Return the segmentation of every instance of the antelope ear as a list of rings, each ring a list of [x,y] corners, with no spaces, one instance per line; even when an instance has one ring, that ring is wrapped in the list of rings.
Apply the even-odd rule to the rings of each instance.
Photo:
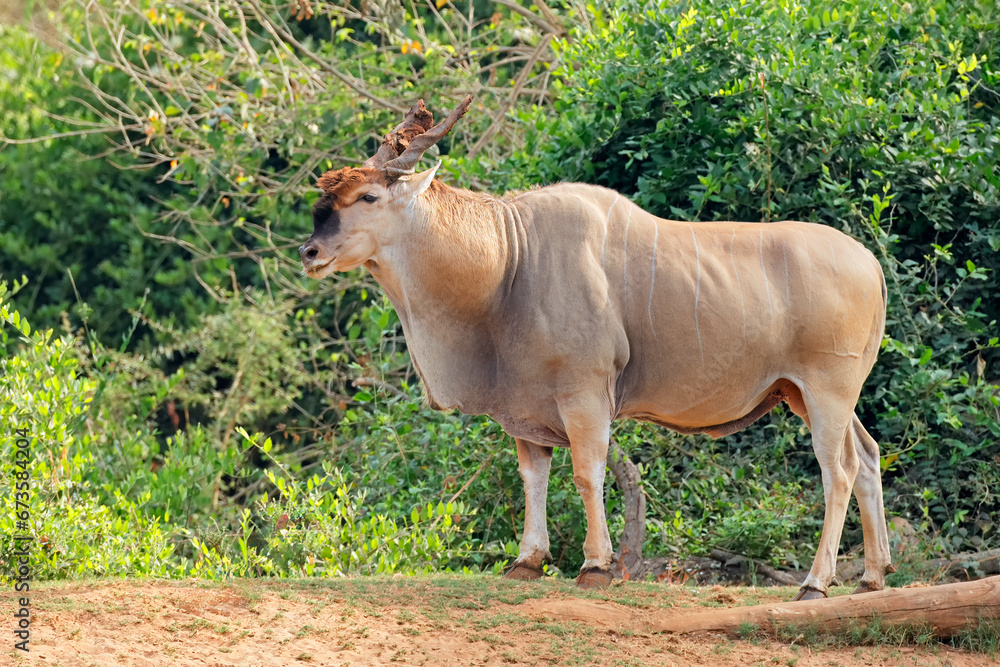
[[[419,173],[400,176],[397,180],[398,187],[402,188],[405,193],[414,200],[428,189],[442,163],[440,161],[429,169]]]

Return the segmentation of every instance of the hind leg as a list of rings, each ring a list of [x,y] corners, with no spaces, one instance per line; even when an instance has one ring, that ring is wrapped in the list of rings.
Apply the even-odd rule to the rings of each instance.
[[[859,461],[850,430],[853,413],[852,406],[845,408],[843,400],[834,395],[814,395],[805,394],[799,406],[789,403],[795,413],[798,406],[807,415],[806,419],[812,433],[813,448],[820,466],[824,491],[825,509],[823,528],[815,559],[809,574],[795,599],[805,600],[825,597],[830,583],[835,575],[840,540],[852,489],[859,469]]]
[[[864,428],[855,415],[852,421],[853,438],[860,465],[854,487],[854,492],[857,499],[863,528],[865,561],[865,574],[853,593],[861,593],[882,590],[885,584],[885,574],[896,571],[891,562],[882,490],[880,460],[878,444]]]

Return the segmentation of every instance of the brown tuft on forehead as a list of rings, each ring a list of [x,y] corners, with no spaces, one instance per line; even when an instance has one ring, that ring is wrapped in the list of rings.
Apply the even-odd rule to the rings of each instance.
[[[334,209],[352,204],[357,197],[353,196],[358,189],[370,184],[389,185],[386,176],[380,169],[346,167],[339,170],[328,171],[319,178],[317,185],[324,191],[325,199],[331,200]]]

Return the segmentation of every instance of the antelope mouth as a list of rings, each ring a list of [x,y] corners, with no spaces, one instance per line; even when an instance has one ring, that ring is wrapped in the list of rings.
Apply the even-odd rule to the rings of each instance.
[[[304,267],[304,271],[307,276],[316,279],[323,278],[336,271],[332,266],[335,261],[335,257],[321,264]]]

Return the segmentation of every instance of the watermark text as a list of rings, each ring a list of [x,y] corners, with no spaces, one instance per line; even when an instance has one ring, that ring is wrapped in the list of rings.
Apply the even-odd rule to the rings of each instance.
[[[12,470],[13,483],[11,487],[14,498],[15,529],[13,537],[14,545],[12,560],[15,570],[12,577],[15,591],[24,595],[17,598],[16,610],[13,615],[15,620],[14,639],[14,647],[25,652],[29,651],[31,613],[29,596],[31,577],[31,570],[29,562],[30,549],[32,544],[30,506],[31,497],[29,464],[31,459],[30,442],[27,429],[21,428],[16,431],[15,458]]]

